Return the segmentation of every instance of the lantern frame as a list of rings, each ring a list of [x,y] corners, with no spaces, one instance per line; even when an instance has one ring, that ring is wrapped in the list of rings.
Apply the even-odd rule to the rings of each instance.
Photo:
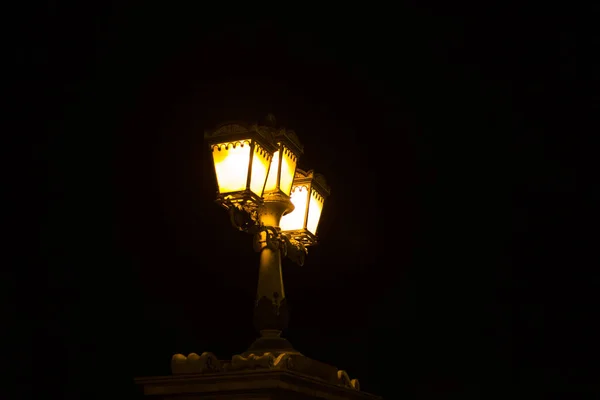
[[[226,209],[230,209],[234,205],[244,208],[254,209],[263,203],[264,188],[268,177],[274,152],[278,150],[275,144],[273,132],[259,128],[256,124],[251,125],[244,122],[233,121],[223,123],[219,125],[214,129],[205,131],[204,138],[211,150],[211,159],[218,189],[216,202]],[[212,152],[219,151],[221,145],[229,146],[246,145],[250,146],[250,155],[248,165],[244,173],[246,174],[246,184],[243,190],[221,193],[221,187],[219,183],[219,178],[214,158]],[[265,181],[262,184],[262,191],[260,195],[253,192],[250,188],[252,180],[252,165],[254,158],[254,151],[257,145],[261,147],[268,155],[268,165],[265,177]]]
[[[330,188],[322,174],[316,173],[312,170],[307,171],[297,168],[291,191],[293,193],[294,189],[298,187],[305,187],[307,190],[307,199],[303,217],[303,225],[301,229],[288,230],[282,229],[282,233],[301,243],[306,247],[316,245],[318,241],[317,233],[319,228],[324,207],[327,199],[330,194]],[[307,227],[310,210],[310,199],[313,189],[323,200],[323,204],[317,225],[314,233],[310,232]],[[298,208],[294,212],[301,212]]]
[[[271,164],[265,187],[265,193],[281,193],[287,196],[290,196],[292,191],[299,159],[304,154],[304,149],[297,136],[295,131],[283,128],[276,130],[274,128],[264,127],[260,127],[261,130],[269,130],[272,134],[275,144],[277,148],[276,152],[279,152],[279,156],[277,159],[277,165],[273,165],[274,159],[271,160]],[[294,168],[291,172],[291,181],[289,191],[282,190],[281,185],[282,166],[286,152],[289,152],[289,156],[294,160]],[[267,186],[270,176],[273,171],[273,167],[276,167],[275,185],[274,189],[268,191]]]

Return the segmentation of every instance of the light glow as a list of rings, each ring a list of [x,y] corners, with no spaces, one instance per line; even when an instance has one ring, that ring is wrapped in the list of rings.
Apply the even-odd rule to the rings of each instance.
[[[240,142],[215,144],[212,148],[213,157],[219,190],[221,194],[246,190],[251,148],[249,141],[245,140]]]
[[[265,187],[265,192],[273,191],[277,189],[277,177],[279,168],[280,150],[274,152],[271,162],[271,166],[269,172]]]
[[[304,228],[305,219],[307,211],[308,197],[308,190],[306,186],[302,185],[293,188],[290,198],[295,207],[294,211],[283,216],[280,223],[280,228],[284,231],[300,230]]]
[[[314,235],[316,235],[317,229],[322,211],[323,207],[324,201],[323,197],[318,194],[315,190],[312,190],[309,203],[307,223],[306,227],[308,231]]]
[[[251,177],[250,190],[259,196],[262,196],[265,185],[265,181],[269,170],[270,160],[271,158],[269,154],[256,143],[255,142],[254,148],[252,164]]]
[[[297,159],[290,151],[284,147],[284,154],[281,165],[280,186],[280,190],[284,193],[289,196],[291,191],[296,168]]]
[[[265,188],[265,192],[276,191],[277,189],[281,190],[284,194],[289,195],[292,189],[293,181],[295,173],[297,160],[293,153],[286,147],[280,144],[279,147],[283,149],[283,157],[280,161],[281,150],[276,151],[273,155],[271,166]],[[279,189],[277,186],[277,178],[279,175]]]

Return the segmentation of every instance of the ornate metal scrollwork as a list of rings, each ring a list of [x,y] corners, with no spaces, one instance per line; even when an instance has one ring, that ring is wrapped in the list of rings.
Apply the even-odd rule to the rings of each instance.
[[[248,230],[249,233],[254,233],[254,248],[256,252],[259,252],[265,248],[268,248],[274,251],[281,250],[282,256],[287,257],[297,264],[303,266],[307,252],[307,248],[300,242],[281,232],[279,229],[271,227],[255,225],[252,229]]]
[[[252,232],[252,230],[256,228],[258,219],[256,215],[256,210],[248,209],[238,204],[230,204],[228,209],[230,220],[232,224],[237,230],[245,232]]]
[[[254,247],[255,251],[260,252],[263,248],[268,248],[274,251],[279,250],[282,252],[282,256],[287,257],[297,264],[303,266],[307,252],[307,248],[299,241],[281,232],[279,228],[261,225],[258,216],[258,212],[256,208],[247,207],[242,204],[238,203],[229,202],[222,200],[228,211],[232,225],[238,230],[254,235]]]
[[[252,231],[254,234],[254,248],[256,252],[259,252],[265,248],[268,248],[274,251],[282,249],[281,240],[281,234],[276,228],[265,226],[258,226]]]
[[[303,266],[307,252],[307,248],[300,242],[288,236],[289,235],[281,234],[284,245],[283,248],[283,255],[286,256],[299,266]]]

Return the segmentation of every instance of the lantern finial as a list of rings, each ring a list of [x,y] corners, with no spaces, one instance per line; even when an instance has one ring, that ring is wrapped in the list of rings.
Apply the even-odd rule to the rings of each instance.
[[[269,113],[266,118],[266,125],[271,127],[275,127],[276,125],[276,120],[275,116],[271,113]]]

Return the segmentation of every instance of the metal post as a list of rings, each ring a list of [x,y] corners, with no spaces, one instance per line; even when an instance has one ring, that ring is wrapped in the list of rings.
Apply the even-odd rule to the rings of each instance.
[[[280,337],[283,330],[287,328],[289,316],[283,283],[281,263],[283,241],[281,235],[279,224],[282,216],[286,213],[293,211],[294,207],[288,196],[279,192],[264,195],[264,202],[258,210],[258,217],[261,228],[259,232],[255,234],[254,243],[256,251],[260,252],[260,262],[256,304],[254,312],[254,325],[261,335],[253,344],[245,354],[262,354],[269,352],[276,354],[284,353],[292,353],[299,354],[288,341]]]

